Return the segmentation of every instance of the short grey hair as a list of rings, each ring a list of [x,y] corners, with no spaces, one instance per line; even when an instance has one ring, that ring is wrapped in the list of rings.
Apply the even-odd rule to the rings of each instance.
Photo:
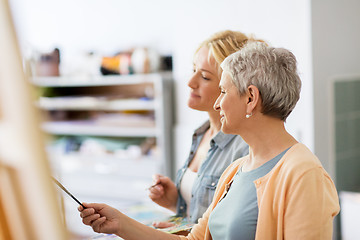
[[[300,97],[301,81],[297,71],[297,64],[296,57],[288,50],[281,48],[276,48],[268,46],[264,43],[260,42],[249,41],[242,49],[228,56],[221,65],[223,71],[229,74],[240,95],[244,94],[247,90],[248,86],[253,85],[259,89],[262,101],[262,112],[263,114],[275,117],[285,121],[294,108]]]

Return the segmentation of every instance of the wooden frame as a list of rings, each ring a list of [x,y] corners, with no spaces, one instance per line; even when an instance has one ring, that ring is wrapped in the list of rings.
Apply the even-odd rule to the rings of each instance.
[[[15,32],[7,0],[0,0],[0,107],[1,111],[0,124],[0,215],[0,240],[9,240],[16,239],[29,240],[33,239],[42,240],[63,240],[69,238],[63,221],[55,189],[50,177],[51,173],[46,156],[44,143],[37,112],[33,103],[30,84],[23,71],[21,55],[18,46]]]
[[[5,211],[4,207],[5,207],[3,203],[2,202],[2,198],[0,198],[0,220],[1,218],[0,225],[0,240],[12,240],[14,239],[11,235],[9,227],[9,224],[5,215]]]

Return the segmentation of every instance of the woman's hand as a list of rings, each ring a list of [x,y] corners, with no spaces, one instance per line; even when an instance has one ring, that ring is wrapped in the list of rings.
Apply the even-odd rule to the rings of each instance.
[[[89,203],[82,203],[86,207],[85,209],[81,206],[78,207],[80,214],[83,223],[92,227],[94,231],[100,233],[117,234],[120,230],[121,225],[120,223],[122,214],[118,210],[111,207],[105,204]]]
[[[83,223],[92,227],[95,232],[101,233],[114,234],[124,239],[132,239],[136,240],[151,239],[157,240],[162,239],[166,239],[181,240],[178,236],[163,232],[150,227],[140,223],[133,219],[121,213],[120,211],[105,204],[89,203],[82,203],[86,207],[85,209],[81,206],[78,207]]]
[[[174,212],[176,212],[176,207],[178,195],[178,191],[175,185],[171,180],[170,178],[158,174],[153,176],[153,186],[149,188],[149,196],[151,200],[159,205],[168,209]]]

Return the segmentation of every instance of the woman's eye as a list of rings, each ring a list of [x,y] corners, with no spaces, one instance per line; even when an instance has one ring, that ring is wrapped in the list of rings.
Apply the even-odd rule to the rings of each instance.
[[[221,94],[224,94],[227,93],[223,90],[221,90]]]
[[[210,80],[210,79],[203,75],[202,78],[205,80]]]

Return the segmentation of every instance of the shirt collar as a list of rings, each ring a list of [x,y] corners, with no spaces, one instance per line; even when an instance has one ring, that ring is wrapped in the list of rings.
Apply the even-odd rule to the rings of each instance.
[[[210,143],[212,147],[213,144],[216,144],[220,147],[218,148],[224,149],[236,135],[228,134],[226,134],[221,131],[219,131],[214,138],[213,138]]]
[[[204,134],[210,127],[210,123],[208,119],[207,121],[203,123],[200,127],[195,130],[195,134],[198,135]]]
[[[224,149],[229,143],[236,135],[228,134],[226,134],[221,131],[220,131],[211,139],[210,144],[211,147],[215,144],[219,146],[219,148]],[[205,133],[210,127],[210,122],[208,119],[207,121],[203,123],[200,127],[195,130],[195,135],[200,135]]]

